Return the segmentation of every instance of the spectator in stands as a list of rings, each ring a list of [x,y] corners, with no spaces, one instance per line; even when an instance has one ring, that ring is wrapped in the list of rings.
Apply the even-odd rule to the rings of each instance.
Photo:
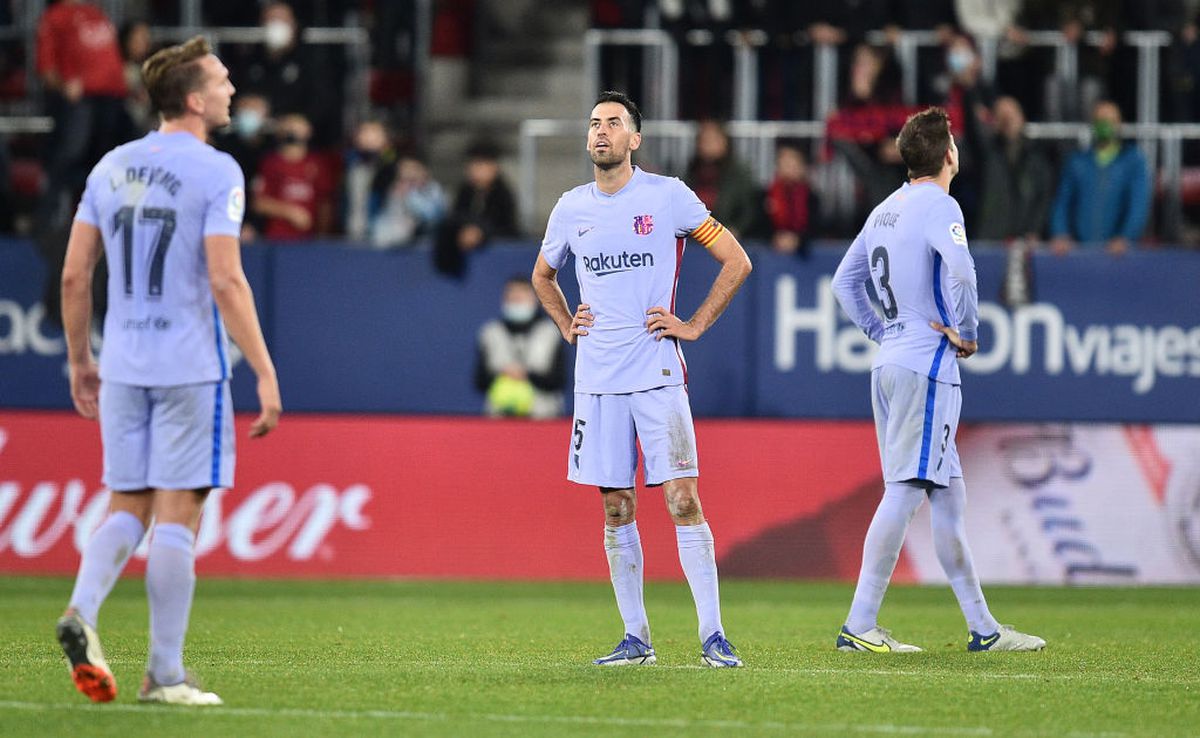
[[[299,28],[292,8],[287,2],[269,2],[262,8],[261,21],[265,39],[263,44],[255,46],[241,64],[236,64],[232,79],[243,92],[255,92],[267,98],[276,114],[300,113],[310,121],[314,130],[314,147],[328,146],[339,140],[341,133],[342,90],[340,82],[327,72],[332,67],[319,47],[300,43]]]
[[[445,195],[440,185],[433,179],[425,162],[414,154],[405,154],[394,166],[394,178],[388,189],[380,211],[371,224],[370,230],[371,242],[376,248],[392,248],[412,245],[418,238],[433,234],[445,215],[447,206]]]
[[[230,127],[216,134],[215,139],[217,147],[229,153],[240,166],[247,182],[253,182],[259,170],[261,160],[270,150],[273,144],[271,135],[274,128],[269,102],[259,94],[237,94],[234,100]],[[256,239],[263,226],[263,218],[254,208],[254,193],[252,187],[247,197],[246,214],[243,222],[242,237],[243,242],[250,242]]]
[[[551,418],[563,414],[565,378],[563,342],[558,328],[539,310],[537,298],[528,277],[514,275],[504,284],[501,305],[501,317],[486,322],[479,331],[475,383],[477,389],[485,395],[485,412],[492,416],[516,416],[538,418]]]
[[[695,154],[688,166],[684,180],[708,208],[719,215],[723,225],[738,238],[758,236],[763,218],[762,194],[749,169],[733,154],[729,137],[723,125],[717,121],[707,120],[700,123],[697,130]]]
[[[1029,72],[1030,66],[1027,52],[1028,36],[1017,24],[1025,0],[953,0],[959,27],[981,47],[990,46],[996,50],[996,62],[994,83],[997,88],[1007,90],[1013,95],[1019,95],[1024,91],[1041,85],[1030,85],[1030,80],[1040,78]],[[1033,89],[1028,97],[1039,97],[1044,92],[1040,89]]]
[[[774,251],[807,257],[812,236],[818,229],[820,207],[818,198],[809,181],[807,160],[799,142],[781,141],[776,149],[776,172],[766,194],[766,204],[772,227],[771,245]]]
[[[373,224],[383,207],[389,184],[395,173],[396,156],[388,130],[381,120],[368,120],[359,124],[355,131],[352,144],[345,156],[343,216],[343,230],[347,237],[353,240],[366,240],[371,232]]]
[[[1122,0],[1040,0],[1025,3],[1020,19],[1021,25],[1036,30],[1054,30],[1062,33],[1067,43],[1078,48],[1078,77],[1073,88],[1067,89],[1059,77],[1048,74],[1049,68],[1044,70],[1047,86],[1045,92],[1044,118],[1051,120],[1081,120],[1095,103],[1105,96],[1118,40],[1115,28],[1119,25]],[[1087,42],[1087,34],[1093,31],[1100,33],[1103,38],[1097,47]],[[1036,84],[1036,78],[1027,77],[1023,82],[1027,85]]]
[[[157,127],[158,123],[157,116],[153,110],[141,74],[142,63],[148,58],[152,50],[149,24],[144,21],[130,21],[122,26],[120,34],[120,43],[123,60],[124,76],[128,92],[125,102],[125,111],[131,126],[130,137],[140,136]]]
[[[271,240],[294,241],[329,232],[332,216],[332,178],[324,167],[322,159],[309,150],[312,128],[305,116],[290,114],[280,117],[276,126],[277,149],[263,157],[253,185],[255,212],[264,219],[262,236]]]
[[[1059,255],[1068,252],[1079,242],[1089,245],[1104,242],[1109,253],[1124,253],[1131,243],[1139,239],[1147,222],[1151,196],[1151,182],[1146,160],[1135,144],[1123,145],[1119,137],[1122,113],[1115,103],[1105,100],[1095,104],[1093,115],[1091,149],[1075,153],[1063,169],[1051,217],[1052,250]]]
[[[848,92],[839,110],[832,114],[827,122],[826,135],[834,151],[844,157],[863,187],[862,197],[850,219],[838,221],[836,231],[851,234],[867,216],[870,209],[907,180],[907,174],[894,140],[911,110],[901,103],[899,88],[887,70],[891,61],[887,48],[859,44],[852,54]]]
[[[69,216],[67,208],[76,190],[81,189],[88,172],[102,154],[120,143],[129,126],[124,113],[124,101],[128,91],[116,29],[100,7],[84,0],[61,0],[45,10],[38,24],[36,62],[38,73],[47,93],[47,108],[55,123],[54,133],[47,145],[47,186],[38,210],[35,227],[40,233],[51,227],[61,227]]]
[[[440,273],[460,278],[465,272],[468,255],[485,246],[493,238],[515,237],[518,233],[516,218],[516,202],[513,192],[501,172],[499,164],[499,153],[493,144],[481,142],[473,145],[468,149],[465,167],[465,178],[456,195],[450,213],[438,231],[434,252],[434,264]]]
[[[941,96],[941,104],[949,115],[952,132],[964,145],[960,146],[960,172],[955,181],[955,197],[963,211],[966,222],[975,224],[979,211],[982,170],[981,163],[982,153],[977,145],[984,138],[979,129],[982,121],[990,116],[990,109],[995,97],[994,91],[982,78],[982,63],[971,37],[955,33],[950,36],[944,54],[945,72],[935,80],[934,87]]]
[[[1052,196],[1053,173],[1045,152],[1025,135],[1025,118],[1020,105],[1015,98],[1006,96],[998,99],[993,106],[990,125],[981,128],[982,139],[977,146],[982,162],[982,185],[980,215],[972,232],[975,238],[1007,241],[1018,238],[1037,243],[1045,228]]]

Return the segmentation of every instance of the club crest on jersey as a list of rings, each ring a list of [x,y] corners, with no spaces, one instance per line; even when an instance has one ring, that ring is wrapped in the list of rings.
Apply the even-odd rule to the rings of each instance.
[[[954,223],[948,228],[953,242],[963,246],[967,246],[967,240],[964,227],[961,223]]]
[[[649,235],[653,230],[654,225],[652,215],[647,214],[635,216],[633,222],[633,229],[636,234],[642,236]]]

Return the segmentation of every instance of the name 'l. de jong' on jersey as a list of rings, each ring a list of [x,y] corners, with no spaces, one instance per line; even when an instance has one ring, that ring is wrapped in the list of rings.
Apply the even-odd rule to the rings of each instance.
[[[962,213],[956,201],[935,183],[904,184],[874,209],[835,272],[832,286],[846,314],[872,339],[881,344],[873,365],[896,364],[945,383],[961,383],[955,349],[944,335],[930,327],[930,321],[956,328],[962,340],[977,341],[978,302],[975,266],[968,248]],[[874,289],[882,316],[873,308],[865,286],[868,280]]]
[[[92,170],[75,218],[100,229],[109,270],[108,303],[99,367],[102,380],[137,386],[162,387],[217,381],[228,378],[228,345],[209,285],[204,237],[216,235],[239,236],[245,205],[243,172],[232,158],[185,132],[164,133],[155,131],[111,151]]]
[[[589,305],[595,322],[578,341],[574,391],[597,394],[627,393],[686,383],[686,370],[679,342],[671,338],[658,341],[646,331],[647,310],[660,305],[675,313],[675,294],[687,235],[709,246],[722,229],[696,195],[678,179],[650,174],[635,166],[631,180],[618,192],[606,195],[594,182],[571,189],[560,198],[550,217],[541,253],[552,268],[561,270],[569,254],[575,255],[575,270],[582,302]]]

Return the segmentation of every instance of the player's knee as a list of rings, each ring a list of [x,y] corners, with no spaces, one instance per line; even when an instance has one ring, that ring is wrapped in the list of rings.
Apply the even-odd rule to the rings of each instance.
[[[693,490],[686,490],[667,495],[667,503],[670,514],[677,523],[688,522],[693,522],[702,517],[702,511],[698,495]]]
[[[627,491],[604,492],[604,505],[606,524],[613,526],[625,525],[633,521],[636,514],[636,498]]]

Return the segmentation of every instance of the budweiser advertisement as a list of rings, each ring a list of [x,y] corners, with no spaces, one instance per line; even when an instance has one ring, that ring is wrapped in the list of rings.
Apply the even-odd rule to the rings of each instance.
[[[267,439],[247,440],[248,418],[240,418],[236,488],[212,492],[197,536],[198,571],[212,575],[256,577],[438,577],[532,579],[607,579],[602,543],[602,507],[597,491],[564,481],[570,424],[459,418],[292,415]],[[1180,427],[996,425],[968,428],[961,437],[971,500],[968,525],[980,571],[987,582],[1200,582],[1200,430]],[[726,576],[854,579],[859,565],[862,539],[881,490],[873,427],[861,421],[706,421],[698,423],[702,503],[715,531],[720,568]],[[108,492],[101,488],[98,426],[66,412],[11,412],[0,415],[0,573],[73,573],[79,551],[106,513]],[[648,577],[681,579],[672,526],[657,490],[645,490],[639,514]],[[897,570],[896,581],[940,581],[926,520],[917,519]],[[130,566],[136,572],[145,564],[141,554]]]

